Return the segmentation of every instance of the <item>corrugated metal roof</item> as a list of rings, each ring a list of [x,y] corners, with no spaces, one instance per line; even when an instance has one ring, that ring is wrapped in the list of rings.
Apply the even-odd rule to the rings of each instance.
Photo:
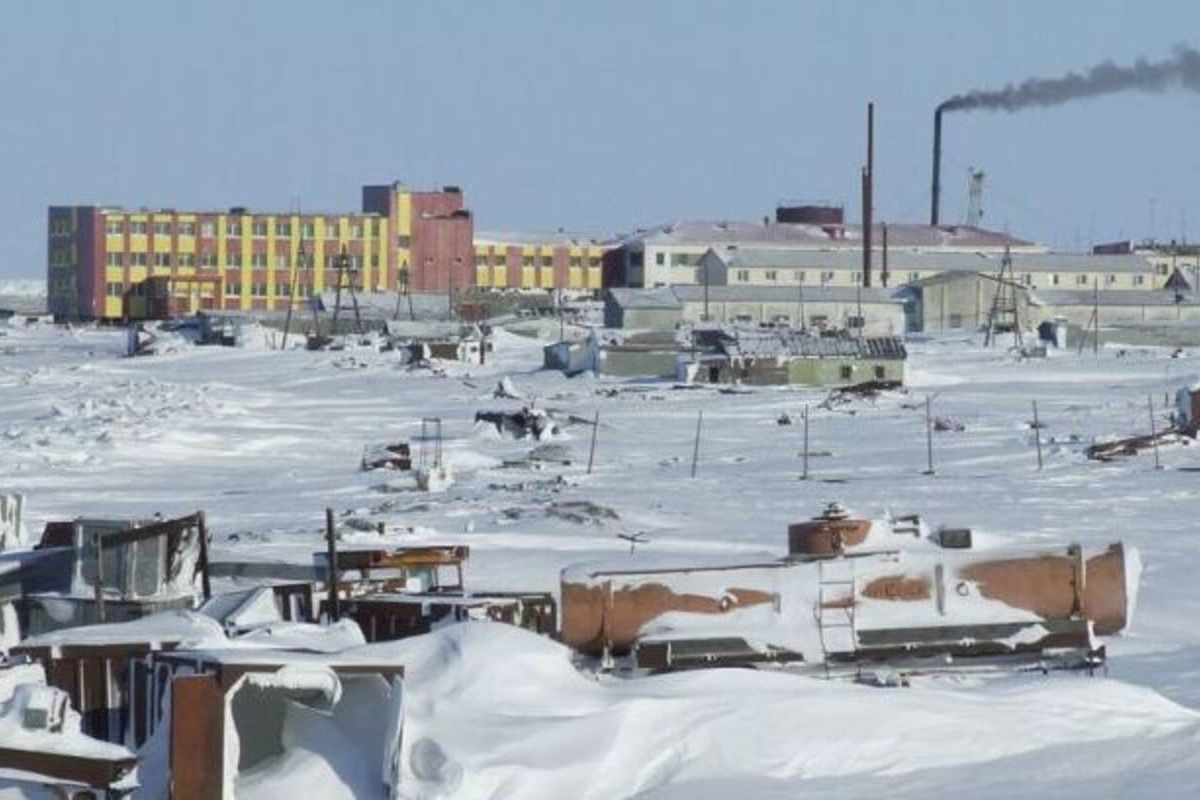
[[[908,356],[903,341],[896,337],[840,338],[816,337],[796,331],[784,329],[737,329],[724,339],[720,348],[730,356],[768,357],[773,356],[827,358],[866,358],[903,360]]]

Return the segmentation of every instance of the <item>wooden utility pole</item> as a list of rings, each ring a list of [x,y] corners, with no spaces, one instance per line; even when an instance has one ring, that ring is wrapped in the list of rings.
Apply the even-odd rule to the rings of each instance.
[[[340,601],[338,584],[340,580],[337,555],[337,549],[333,509],[327,507],[325,511],[328,565],[326,578],[327,582],[327,592],[330,620],[335,621],[340,620]]]
[[[1154,414],[1153,400],[1152,395],[1148,395],[1148,405],[1150,421],[1151,440],[1153,447],[1156,471],[1162,469],[1160,460],[1158,442]]]
[[[802,480],[807,480],[809,476],[809,407],[806,403],[803,410],[803,449],[802,454],[803,462]]]
[[[926,400],[926,418],[927,440],[927,455],[928,467],[924,474],[929,475],[934,475],[935,473],[933,458],[932,431],[931,396],[927,395]]]
[[[592,473],[595,451],[598,432],[599,414],[598,409],[595,413],[588,460],[587,475]]]
[[[697,472],[698,456],[699,452],[701,431],[703,415],[702,409],[698,414],[691,469],[691,477],[694,478]]]

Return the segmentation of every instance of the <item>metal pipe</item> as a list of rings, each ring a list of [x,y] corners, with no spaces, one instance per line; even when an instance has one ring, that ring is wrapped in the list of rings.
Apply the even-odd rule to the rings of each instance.
[[[934,130],[932,164],[931,208],[930,224],[936,227],[939,223],[940,199],[940,172],[941,150],[942,122],[943,106],[939,105],[935,110],[934,121]]]

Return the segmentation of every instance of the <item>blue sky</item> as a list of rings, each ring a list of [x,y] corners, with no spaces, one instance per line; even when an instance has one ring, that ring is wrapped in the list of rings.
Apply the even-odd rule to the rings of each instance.
[[[137,206],[356,209],[361,184],[401,179],[418,186],[462,184],[479,229],[590,229],[616,231],[684,217],[761,218],[780,198],[833,199],[858,216],[858,170],[863,161],[865,102],[877,102],[877,216],[888,221],[925,221],[928,211],[931,111],[950,93],[1138,57],[1163,58],[1178,42],[1200,45],[1200,3],[1060,2],[649,2],[497,2],[210,0],[201,3],[2,0],[0,18],[0,278],[44,274],[46,205],[99,202]],[[1016,114],[969,113],[946,118],[943,220],[962,221],[969,164],[986,170],[985,224],[1064,248],[1120,237],[1200,238],[1200,95],[1177,92],[1161,95],[1120,95]]]

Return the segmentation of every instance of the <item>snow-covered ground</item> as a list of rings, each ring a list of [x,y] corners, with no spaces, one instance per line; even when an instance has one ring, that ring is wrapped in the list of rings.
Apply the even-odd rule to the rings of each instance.
[[[207,511],[216,557],[304,560],[320,548],[325,505],[344,521],[385,522],[384,543],[462,543],[472,547],[466,580],[477,589],[556,589],[561,567],[593,558],[629,558],[621,533],[647,533],[639,552],[685,557],[780,555],[786,550],[786,524],[814,515],[835,498],[861,513],[916,511],[932,522],[971,527],[989,543],[1127,542],[1139,548],[1146,567],[1131,631],[1110,641],[1108,676],[926,677],[903,689],[875,688],[794,676],[731,670],[597,683],[574,669],[561,645],[501,626],[472,624],[381,647],[406,664],[406,765],[410,797],[645,798],[933,796],[964,790],[977,797],[1183,797],[1200,793],[1200,592],[1194,587],[1200,556],[1194,517],[1200,447],[1163,447],[1159,471],[1150,452],[1111,465],[1085,460],[1081,450],[1097,437],[1146,432],[1151,395],[1162,426],[1164,392],[1200,376],[1200,354],[1171,358],[1168,350],[1105,348],[1098,357],[1069,353],[1023,362],[964,338],[910,343],[909,392],[823,410],[824,390],[763,388],[736,395],[540,372],[542,342],[502,333],[486,366],[449,363],[441,375],[400,366],[393,354],[362,351],[334,353],[185,347],[163,355],[126,360],[122,332],[0,327],[0,489],[26,493],[27,528],[36,535],[47,518]],[[554,442],[568,447],[571,466],[519,464],[539,442],[506,440],[473,420],[476,410],[518,409],[521,402],[491,397],[502,377],[563,419],[601,414],[594,473],[586,474],[590,426],[570,423]],[[364,446],[418,437],[422,417],[441,416],[456,484],[441,494],[417,493],[407,475],[358,469]],[[934,434],[935,476],[926,475],[924,397],[929,394],[936,414],[960,422],[965,430]],[[812,410],[810,480],[800,481],[802,427],[776,423],[784,410],[797,420],[805,404]],[[1039,473],[1029,421],[1034,400],[1043,424],[1045,469]],[[693,439],[703,409],[698,475],[690,477]],[[349,535],[379,543],[377,533]]]

